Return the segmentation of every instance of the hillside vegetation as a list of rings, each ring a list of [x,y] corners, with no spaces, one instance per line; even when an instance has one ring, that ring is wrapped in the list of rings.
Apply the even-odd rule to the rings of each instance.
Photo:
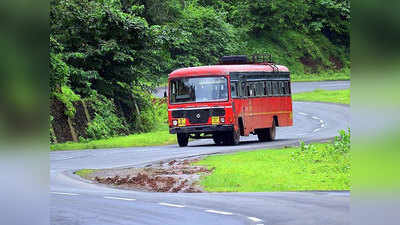
[[[165,81],[168,73],[177,68],[213,64],[223,55],[242,54],[271,53],[275,62],[288,66],[294,75],[295,80],[307,80],[307,76],[312,73],[313,80],[318,79],[318,74],[346,74],[350,65],[349,52],[350,0],[224,0],[50,0],[50,90],[51,114],[49,119],[51,142],[78,141],[84,139],[100,139],[152,130],[165,121],[165,117],[150,93],[152,89]]]

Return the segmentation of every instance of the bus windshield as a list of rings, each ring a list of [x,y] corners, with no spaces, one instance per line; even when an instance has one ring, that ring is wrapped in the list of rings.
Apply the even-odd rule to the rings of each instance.
[[[201,77],[183,78],[179,78],[171,80],[170,85],[170,102],[173,103],[203,102],[224,101],[228,101],[227,79],[222,76],[218,77]]]

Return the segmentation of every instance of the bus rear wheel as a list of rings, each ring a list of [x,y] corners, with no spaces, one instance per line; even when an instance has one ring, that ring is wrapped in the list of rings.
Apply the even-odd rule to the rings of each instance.
[[[257,134],[259,141],[263,142],[267,141],[271,141],[275,140],[276,134],[276,127],[274,123],[273,126],[269,128],[261,129],[257,132]]]
[[[185,133],[177,133],[177,137],[178,145],[181,147],[186,147],[188,145],[189,135]]]

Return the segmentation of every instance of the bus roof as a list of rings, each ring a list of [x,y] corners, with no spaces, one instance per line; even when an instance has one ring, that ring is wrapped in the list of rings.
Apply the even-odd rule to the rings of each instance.
[[[200,76],[205,75],[227,75],[231,72],[254,72],[258,71],[263,72],[289,72],[288,68],[284,66],[279,65],[259,64],[246,64],[242,65],[215,65],[209,66],[191,67],[178,69],[169,74],[169,78],[180,77]]]

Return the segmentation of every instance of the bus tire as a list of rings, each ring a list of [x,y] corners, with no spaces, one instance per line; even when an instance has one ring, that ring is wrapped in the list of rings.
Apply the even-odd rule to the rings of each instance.
[[[224,139],[223,141],[225,145],[238,145],[240,141],[240,135],[239,131],[231,131],[233,132],[228,132],[224,135]]]
[[[231,144],[235,145],[238,145],[240,142],[240,131],[234,131],[233,134],[233,143]]]
[[[222,134],[218,133],[217,133],[213,135],[213,139],[216,145],[220,146],[223,145],[223,141],[224,137]]]
[[[188,145],[189,135],[185,133],[177,133],[177,137],[178,145],[181,147],[186,147]]]
[[[275,140],[276,134],[276,128],[275,123],[274,121],[272,127],[263,129],[260,129],[257,133],[258,138],[260,142],[271,141]]]
[[[261,142],[263,142],[268,141],[268,140],[267,136],[269,132],[268,133],[269,128],[264,128],[266,129],[261,129],[257,131],[258,140]]]
[[[275,140],[276,134],[276,127],[274,122],[272,127],[267,129],[267,141],[271,141]]]

